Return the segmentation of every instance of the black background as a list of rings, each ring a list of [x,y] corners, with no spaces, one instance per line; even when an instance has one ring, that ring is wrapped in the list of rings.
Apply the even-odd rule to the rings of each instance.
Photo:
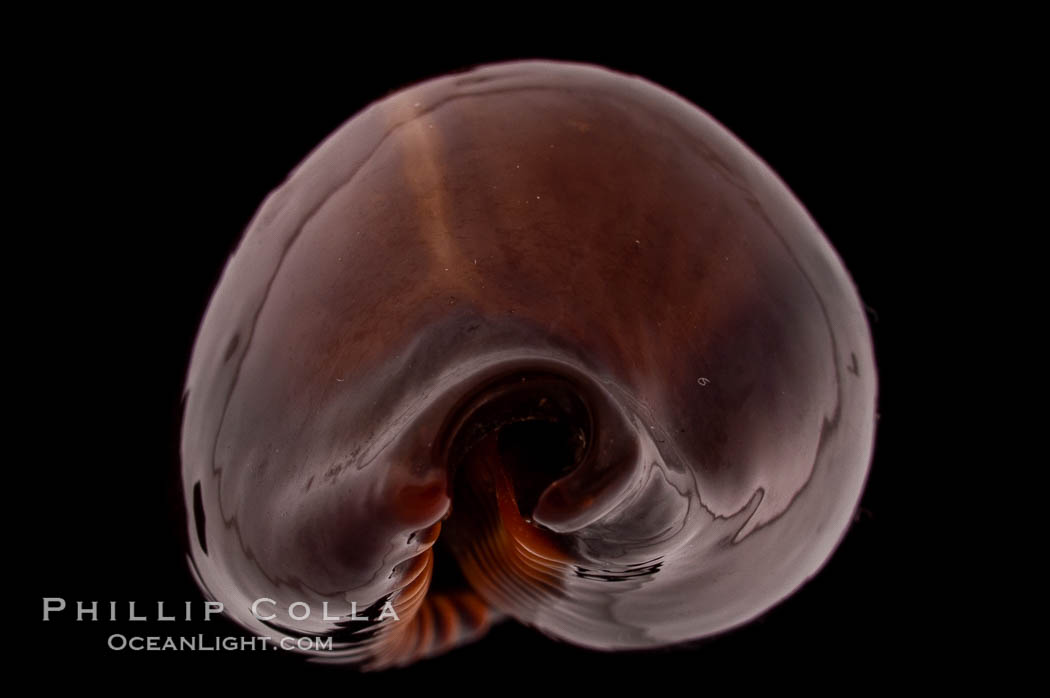
[[[928,58],[910,33],[748,39],[747,31],[715,44],[711,36],[670,39],[639,29],[639,35],[501,35],[484,42],[468,33],[452,38],[384,35],[285,46],[280,36],[239,36],[240,42],[140,35],[65,36],[28,47],[16,72],[28,121],[14,136],[32,155],[20,172],[30,215],[19,238],[32,250],[7,259],[20,286],[17,341],[27,357],[13,368],[14,380],[29,378],[34,389],[20,400],[13,438],[29,445],[19,495],[32,509],[17,529],[21,577],[31,587],[21,599],[28,652],[60,657],[48,680],[101,678],[133,686],[223,674],[264,687],[281,678],[346,689],[480,685],[494,678],[529,689],[552,690],[552,675],[575,690],[614,688],[631,676],[655,689],[684,678],[695,690],[767,680],[803,687],[843,671],[863,681],[897,677],[929,665],[928,648],[947,634],[912,552],[914,478],[931,463],[914,414],[928,394],[911,367],[932,352],[915,343],[922,308],[938,301],[924,261],[923,215],[915,210],[922,175],[937,155],[921,143],[939,127],[929,107],[960,66],[951,53]],[[90,601],[137,601],[141,610],[163,599],[170,607],[201,598],[182,555],[184,524],[177,478],[182,383],[198,323],[227,258],[263,197],[324,137],[365,105],[409,83],[486,62],[529,57],[587,61],[649,78],[703,107],[767,161],[802,201],[837,248],[869,309],[880,377],[879,420],[874,464],[856,521],[824,570],[791,598],[748,626],[672,651],[609,655],[577,649],[508,622],[480,643],[397,672],[363,676],[342,668],[310,665],[282,652],[116,652],[106,648],[109,634],[238,634],[228,622],[73,622],[69,611],[47,624],[40,620],[43,596]]]

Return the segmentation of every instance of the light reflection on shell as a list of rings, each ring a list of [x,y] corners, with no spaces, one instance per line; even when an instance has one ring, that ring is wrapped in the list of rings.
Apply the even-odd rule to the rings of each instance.
[[[849,524],[867,474],[874,436],[876,376],[868,326],[852,282],[828,242],[784,184],[738,140],[700,110],[652,83],[590,66],[545,61],[492,65],[412,86],[366,108],[321,144],[263,204],[227,266],[200,328],[188,375],[181,451],[193,565],[201,587],[245,627],[264,635],[332,637],[333,649],[316,655],[370,669],[406,664],[478,637],[505,615],[573,644],[607,650],[663,646],[708,635],[752,619],[794,591],[824,564]],[[458,566],[464,582],[438,588],[429,582],[444,567]],[[256,598],[274,599],[275,619],[260,621],[250,609]],[[296,601],[310,605],[311,617],[295,621],[287,611]],[[373,620],[387,601],[400,619]],[[351,602],[370,622],[350,621]]]

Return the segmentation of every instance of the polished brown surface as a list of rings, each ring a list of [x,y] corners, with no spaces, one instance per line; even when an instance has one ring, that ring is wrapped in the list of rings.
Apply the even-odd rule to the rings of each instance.
[[[747,621],[788,595],[820,568],[848,526],[866,477],[874,433],[876,377],[868,328],[854,287],[830,245],[784,184],[733,136],[695,107],[645,80],[573,63],[523,62],[491,66],[413,86],[367,108],[320,145],[263,204],[224,273],[200,329],[189,372],[182,441],[183,478],[195,569],[202,587],[240,623],[265,635],[332,634],[336,650],[324,655],[374,668],[413,661],[477,636],[505,614],[573,644],[604,649],[652,647],[700,637]],[[456,558],[469,587],[428,592],[438,539]],[[322,601],[334,616],[379,606],[390,600],[401,619],[361,623],[321,619]],[[263,597],[276,600],[277,618],[265,623],[251,615],[251,602]],[[299,600],[311,605],[311,618],[294,621],[286,609]]]

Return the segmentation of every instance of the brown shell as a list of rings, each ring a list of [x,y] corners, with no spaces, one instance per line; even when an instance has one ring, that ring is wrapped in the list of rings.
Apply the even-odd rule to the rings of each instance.
[[[590,66],[545,61],[492,65],[412,86],[366,108],[321,144],[262,205],[225,270],[200,329],[189,370],[182,442],[183,479],[192,541],[191,560],[203,589],[239,623],[262,634],[331,636],[334,648],[321,656],[373,668],[406,663],[480,635],[492,620],[504,614],[573,644],[604,649],[653,647],[698,638],[747,621],[787,596],[822,567],[849,524],[867,475],[874,435],[876,376],[869,330],[853,284],[831,246],[794,196],[767,166],[707,114],[653,83]],[[437,541],[453,553],[468,587],[430,590]],[[273,619],[259,620],[250,605],[271,598]],[[297,621],[287,611],[296,601],[309,605],[311,617]],[[374,619],[388,600],[400,619]],[[352,602],[368,622],[348,621]]]

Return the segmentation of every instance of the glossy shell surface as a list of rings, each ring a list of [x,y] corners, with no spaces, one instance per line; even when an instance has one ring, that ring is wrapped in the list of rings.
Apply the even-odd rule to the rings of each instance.
[[[783,182],[735,137],[698,108],[646,80],[586,65],[534,61],[492,65],[414,85],[373,104],[334,132],[263,203],[223,273],[200,329],[188,374],[181,450],[192,565],[203,589],[240,624],[262,634],[332,636],[335,646],[319,656],[371,668],[403,664],[475,638],[497,617],[508,616],[570,643],[598,649],[650,648],[700,637],[746,622],[790,594],[823,565],[851,522],[868,470],[874,436],[876,376],[869,329],[855,287],[827,240]],[[434,567],[454,558],[466,583],[462,588],[431,589]],[[259,598],[270,599],[265,621],[251,610]],[[399,620],[374,618],[388,602]],[[347,619],[354,607],[365,623]]]

